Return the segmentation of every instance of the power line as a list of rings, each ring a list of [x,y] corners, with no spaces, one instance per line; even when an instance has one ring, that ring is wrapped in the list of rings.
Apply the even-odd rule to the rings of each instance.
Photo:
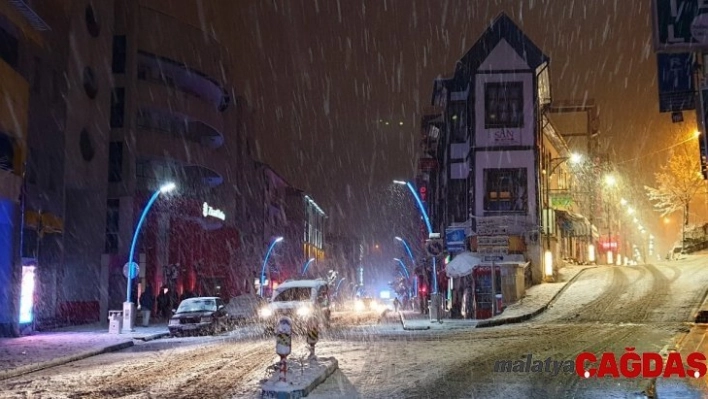
[[[616,164],[619,165],[633,161],[653,155],[666,151],[691,141],[695,139],[695,137],[692,137],[688,139],[675,144],[668,147],[645,154],[641,156],[626,160],[621,162],[617,162]]]

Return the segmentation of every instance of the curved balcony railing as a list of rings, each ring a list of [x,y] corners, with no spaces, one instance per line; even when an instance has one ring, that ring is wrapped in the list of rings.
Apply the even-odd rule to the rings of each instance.
[[[139,50],[137,63],[138,71],[138,79],[162,84],[174,88],[208,103],[221,111],[225,110],[230,102],[230,97],[223,87],[215,80],[203,73],[174,60],[145,52]]]
[[[136,127],[139,128],[164,133],[183,140],[199,144],[210,149],[217,149],[224,145],[224,137],[218,130],[201,121],[181,118],[176,114],[172,114],[149,109],[147,108],[140,108],[136,115]]]

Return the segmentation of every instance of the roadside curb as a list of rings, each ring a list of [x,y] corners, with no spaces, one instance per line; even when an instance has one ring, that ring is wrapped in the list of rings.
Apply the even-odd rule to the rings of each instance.
[[[597,268],[598,266],[585,267],[569,280],[566,283],[546,304],[532,312],[524,314],[518,316],[514,316],[502,319],[492,320],[483,320],[478,323],[475,328],[482,328],[493,327],[502,325],[519,323],[530,320],[547,310],[557,299],[566,290],[586,271]]]
[[[22,366],[6,371],[0,371],[0,381],[11,378],[50,368],[91,357],[105,353],[117,351],[134,346],[133,340],[107,346],[99,349],[88,351],[74,355],[54,359],[46,362]]]
[[[163,332],[165,333],[160,333],[149,335],[148,336],[133,338],[136,340],[138,340],[146,342],[159,339],[170,336],[170,332]]]
[[[412,327],[408,327],[404,317],[403,312],[399,312],[400,319],[403,329],[407,331],[418,331],[429,330],[431,326]]]

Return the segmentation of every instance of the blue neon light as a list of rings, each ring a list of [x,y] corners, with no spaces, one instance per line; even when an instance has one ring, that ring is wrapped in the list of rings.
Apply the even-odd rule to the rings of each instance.
[[[311,263],[316,259],[314,258],[310,258],[305,264],[303,267],[302,275],[304,276]]]
[[[275,245],[279,242],[283,240],[283,237],[278,237],[272,241],[265,256],[262,268],[260,284],[259,291],[260,291],[259,296],[263,297],[264,293],[265,277],[265,273],[268,260],[271,253]]]
[[[130,263],[135,262],[134,257],[134,253],[139,233],[144,222],[147,214],[150,209],[159,196],[163,189],[159,189],[151,197],[142,213],[137,226],[134,233],[131,245],[130,252],[128,260]],[[135,276],[133,271],[131,267],[128,273],[127,283],[126,298],[126,302],[131,302],[132,280]]]

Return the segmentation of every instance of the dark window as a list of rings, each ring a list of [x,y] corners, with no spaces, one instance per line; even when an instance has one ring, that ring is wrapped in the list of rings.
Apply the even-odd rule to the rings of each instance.
[[[0,133],[0,170],[6,170],[11,171],[13,170],[14,154],[14,143],[11,137]]]
[[[36,149],[29,147],[29,155],[27,160],[26,175],[25,175],[27,183],[32,184],[37,184],[37,172],[38,168],[37,164],[39,157]]]
[[[463,143],[467,141],[468,134],[467,129],[467,104],[462,102],[457,102],[455,103],[451,103],[449,109],[449,120],[451,143]]]
[[[122,180],[123,158],[123,142],[111,142],[109,146],[109,156],[108,181],[112,183],[121,182]]]
[[[119,235],[120,207],[120,203],[119,199],[108,199],[107,202],[106,236],[105,243],[105,253],[118,253]]]
[[[32,80],[32,91],[35,93],[41,93],[41,75],[42,71],[41,64],[41,59],[38,57],[34,57],[34,68]]]
[[[484,206],[485,211],[505,212],[516,213],[526,213],[528,206],[528,195],[527,172],[527,168],[519,168],[517,169],[484,169],[484,176],[485,191]]]
[[[466,179],[451,179],[448,184],[448,202],[447,200],[448,213],[452,222],[465,222],[468,218],[468,212],[469,204],[468,185]]]
[[[124,126],[125,102],[125,88],[115,88],[112,90],[111,103],[110,126],[113,128],[120,128]]]
[[[83,129],[80,134],[79,142],[80,150],[82,157],[86,162],[91,162],[95,155],[95,150],[90,136],[87,130]]]
[[[56,103],[57,103],[62,100],[61,87],[61,76],[59,72],[60,71],[54,70],[52,74],[52,101]]]
[[[524,122],[523,107],[523,86],[522,82],[505,82],[501,83],[489,83],[485,84],[485,128],[515,128],[522,127]]]
[[[125,73],[127,52],[127,41],[125,35],[121,35],[119,36],[114,36],[113,39],[112,69],[112,73],[121,74]]]
[[[85,10],[85,21],[89,34],[93,37],[98,37],[100,33],[101,28],[100,24],[97,19],[93,7],[90,5],[88,5]]]
[[[22,257],[27,258],[35,258],[35,260],[37,256],[38,240],[38,233],[36,229],[31,228],[23,229],[22,242]]]
[[[18,62],[18,42],[17,38],[12,35],[1,27],[0,28],[0,58],[1,58],[12,67],[16,69]]]
[[[97,86],[95,75],[91,67],[86,66],[83,71],[83,86],[88,97],[92,99],[96,97],[98,89]]]

